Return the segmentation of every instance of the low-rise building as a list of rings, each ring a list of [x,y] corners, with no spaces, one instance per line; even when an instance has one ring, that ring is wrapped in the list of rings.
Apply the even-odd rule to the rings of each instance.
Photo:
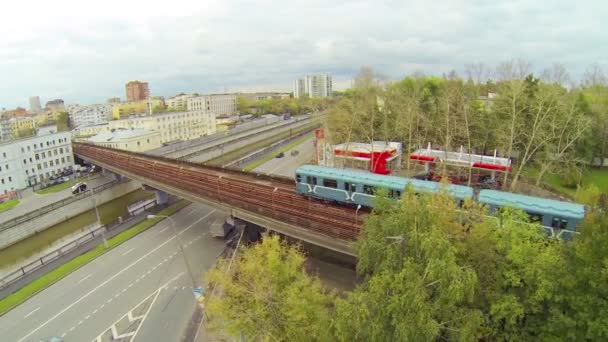
[[[17,107],[17,108],[9,110],[6,110],[1,113],[2,118],[8,119],[13,118],[20,117],[24,117],[28,116],[27,110],[26,109],[21,107]]]
[[[198,96],[187,99],[187,107],[188,111],[206,111],[212,113],[217,117],[237,115],[237,96],[233,94],[212,94],[210,95],[206,95]]]
[[[11,134],[13,138],[18,138],[33,135],[34,126],[34,119],[30,117],[17,117],[9,119],[10,124]]]
[[[103,123],[105,124],[100,124],[88,126],[80,127],[77,128],[72,132],[74,137],[83,138],[87,138],[93,136],[102,132],[109,132],[110,128],[108,123]]]
[[[74,165],[73,155],[71,145],[71,136],[70,132],[49,133],[53,130],[43,130],[36,136],[0,143],[0,192],[5,194],[10,191],[26,188],[43,181],[53,175],[59,173]]]
[[[95,104],[91,105],[70,105],[66,107],[68,114],[70,127],[80,127],[100,124],[103,123],[107,123],[111,118],[111,106],[106,104]]]
[[[106,102],[108,103],[106,104],[117,104],[121,103],[121,98],[119,97],[111,97],[113,98],[108,98]]]
[[[250,101],[257,101],[273,99],[277,100],[290,98],[290,94],[288,93],[281,93],[270,92],[266,93],[245,93],[239,94],[237,95],[245,98]]]
[[[160,132],[143,129],[112,129],[114,130],[102,132],[88,139],[89,142],[106,147],[108,147],[136,152],[143,152],[160,147],[162,146]]]
[[[170,98],[166,101],[167,107],[169,109],[177,109],[186,110],[187,108],[187,100],[196,96],[192,94],[180,94]]]
[[[162,143],[181,140],[188,140],[203,137],[212,134],[216,132],[216,124],[214,115],[203,110],[194,110],[196,111],[178,112],[170,112],[150,115],[134,116],[125,119],[109,121],[108,130],[117,129],[133,129],[131,128],[159,131]]]
[[[112,117],[114,120],[127,118],[131,115],[138,114],[143,114],[150,113],[154,108],[159,107],[164,107],[164,98],[160,97],[152,97],[146,100],[131,102],[115,104],[112,108]]]
[[[0,119],[0,140],[1,142],[5,142],[13,139],[12,135],[10,122],[9,119]]]

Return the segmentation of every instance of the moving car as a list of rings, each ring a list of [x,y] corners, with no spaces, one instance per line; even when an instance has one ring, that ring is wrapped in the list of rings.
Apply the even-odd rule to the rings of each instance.
[[[78,182],[72,186],[71,190],[73,194],[78,194],[86,191],[87,189],[87,184],[83,182]]]
[[[283,158],[284,156],[284,154],[285,153],[281,152],[279,153],[274,157],[277,158]]]

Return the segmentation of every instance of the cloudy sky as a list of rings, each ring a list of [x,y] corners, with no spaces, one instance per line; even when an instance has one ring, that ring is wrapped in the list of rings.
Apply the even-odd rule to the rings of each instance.
[[[608,70],[608,0],[501,1],[447,0],[419,1],[269,0],[205,0],[137,1],[5,0],[0,13],[0,107],[27,106],[28,96],[39,95],[43,101],[61,97],[68,103],[96,103],[114,96],[124,97],[124,82],[134,79],[149,81],[152,95],[170,96],[179,92],[208,92],[270,90],[290,91],[293,79],[306,73],[326,72],[333,73],[335,88],[344,88],[361,65],[367,65],[394,80],[418,70],[437,75],[454,69],[463,74],[465,64],[473,62],[492,64],[514,58],[525,58],[537,72],[554,63],[564,63],[574,78],[578,78],[590,64],[596,63]]]

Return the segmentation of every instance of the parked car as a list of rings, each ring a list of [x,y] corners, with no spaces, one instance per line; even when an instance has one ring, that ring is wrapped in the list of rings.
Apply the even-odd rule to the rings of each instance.
[[[274,157],[279,158],[283,158],[284,157],[284,153],[282,152],[279,153]]]
[[[78,182],[72,186],[71,190],[73,194],[78,194],[86,191],[87,189],[87,184],[83,182]]]

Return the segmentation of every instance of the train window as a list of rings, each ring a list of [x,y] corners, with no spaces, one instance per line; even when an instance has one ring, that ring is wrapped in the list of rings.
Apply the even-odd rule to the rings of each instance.
[[[393,198],[397,198],[397,199],[401,197],[401,191],[397,190],[391,190],[389,195]]]
[[[333,188],[337,188],[337,181],[332,179],[324,179],[323,182],[323,186]]]
[[[528,215],[530,223],[542,223],[542,215],[533,213],[530,213],[526,212],[527,216]]]
[[[301,181],[301,177],[298,173],[296,176],[296,180],[299,184]]]
[[[375,187],[367,185],[364,185],[363,187],[364,193],[370,195],[374,195],[375,191]]]
[[[308,176],[307,177],[307,183],[312,185],[316,185],[317,184],[316,177]]]
[[[349,192],[356,192],[356,184],[354,183],[344,183],[344,189]]]
[[[567,227],[567,220],[561,218],[555,217],[554,217],[551,224],[553,228],[558,229],[566,229]]]

